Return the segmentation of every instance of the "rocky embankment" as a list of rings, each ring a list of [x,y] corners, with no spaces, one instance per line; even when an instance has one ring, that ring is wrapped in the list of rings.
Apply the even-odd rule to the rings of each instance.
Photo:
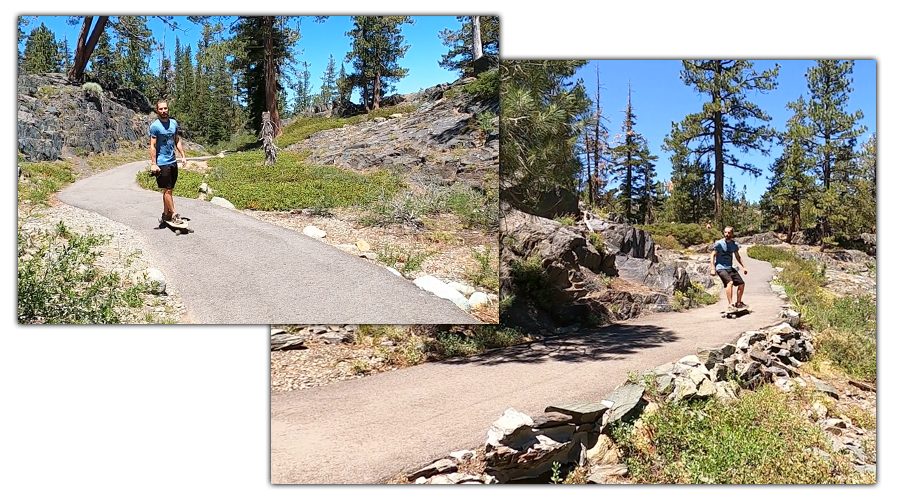
[[[585,211],[581,219],[572,225],[526,213],[505,205],[501,209],[504,215],[501,224],[501,296],[514,297],[506,313],[508,324],[528,329],[547,330],[570,325],[588,318],[601,325],[638,316],[648,311],[671,311],[675,292],[684,292],[695,283],[713,293],[718,293],[717,283],[708,274],[708,261],[662,252],[649,233],[630,225],[611,222]]]
[[[459,182],[481,190],[489,188],[497,189],[499,164],[499,98],[483,100],[466,93],[461,87],[475,80],[467,77],[451,84],[441,84],[416,93],[405,95],[393,100],[399,106],[415,106],[409,113],[396,113],[387,118],[379,117],[353,125],[318,132],[285,149],[311,152],[308,162],[319,164],[340,166],[358,171],[389,169],[405,177],[408,181],[424,186],[450,185]]]
[[[52,73],[35,75],[19,75],[18,80],[18,99],[17,126],[18,151],[29,161],[50,161],[78,154],[115,152],[125,143],[145,139],[149,123],[150,103],[140,94],[126,89],[106,91],[94,94],[68,82],[64,74]]]

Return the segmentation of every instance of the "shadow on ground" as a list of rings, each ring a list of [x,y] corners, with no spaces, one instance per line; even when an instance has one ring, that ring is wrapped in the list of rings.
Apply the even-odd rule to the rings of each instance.
[[[655,326],[646,325],[613,325],[604,328],[588,329],[573,333],[545,337],[544,339],[505,348],[496,349],[476,355],[446,359],[438,362],[448,364],[471,364],[494,365],[511,362],[528,363],[537,363],[550,361],[580,362],[616,359],[643,349],[653,348],[663,344],[677,341],[679,337],[673,331]]]

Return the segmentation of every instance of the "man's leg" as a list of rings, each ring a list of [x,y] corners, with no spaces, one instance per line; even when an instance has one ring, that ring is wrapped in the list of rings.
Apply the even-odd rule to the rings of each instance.
[[[733,269],[731,274],[732,282],[737,289],[737,299],[735,304],[740,304],[742,308],[746,306],[742,303],[742,297],[744,290],[745,283],[737,270]]]
[[[733,305],[735,303],[732,301],[733,295],[733,283],[729,281],[725,288],[726,295],[728,300],[729,306]]]
[[[167,216],[171,217],[172,214],[174,214],[174,204],[173,200],[172,189],[165,189],[163,192],[163,196],[164,212]]]

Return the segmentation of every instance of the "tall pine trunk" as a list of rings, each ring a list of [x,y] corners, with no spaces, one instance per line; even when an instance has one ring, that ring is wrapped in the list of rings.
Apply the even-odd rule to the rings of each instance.
[[[277,107],[277,80],[274,57],[274,24],[275,18],[272,16],[263,16],[264,29],[265,71],[265,91],[266,107],[273,125],[275,137],[279,137],[282,133],[281,125]]]
[[[96,26],[91,32],[90,27],[94,16],[85,16],[79,35],[76,47],[74,62],[67,72],[67,77],[71,82],[79,83],[83,82],[84,72],[100,36],[105,28],[109,16],[99,16]]]
[[[480,16],[472,16],[473,29],[473,61],[478,59],[483,56],[483,51],[481,37],[481,33]]]

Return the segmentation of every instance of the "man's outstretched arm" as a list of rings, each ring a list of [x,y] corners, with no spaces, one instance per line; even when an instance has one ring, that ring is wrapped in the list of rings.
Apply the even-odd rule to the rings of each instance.
[[[734,253],[737,260],[744,272],[744,274],[747,274],[748,272],[746,265],[744,264],[740,255],[740,251],[739,250]]]

